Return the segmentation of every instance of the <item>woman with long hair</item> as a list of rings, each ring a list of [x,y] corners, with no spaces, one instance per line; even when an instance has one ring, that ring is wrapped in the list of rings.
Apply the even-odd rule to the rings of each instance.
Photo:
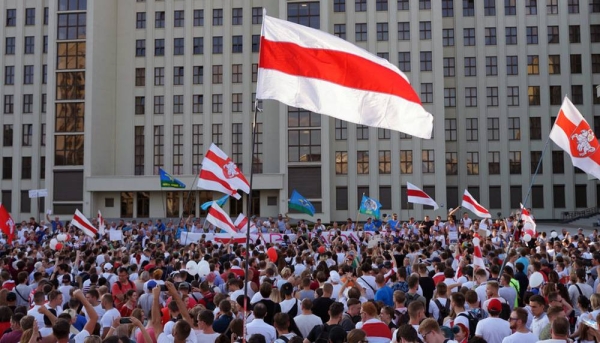
[[[137,306],[138,294],[136,290],[130,289],[125,293],[124,302],[122,306],[119,310],[121,317],[127,317],[131,316],[133,311],[135,310]]]
[[[397,326],[394,321],[395,311],[394,309],[388,306],[385,306],[381,308],[380,313],[380,320],[384,322],[390,329],[391,330],[393,330],[397,328]]]

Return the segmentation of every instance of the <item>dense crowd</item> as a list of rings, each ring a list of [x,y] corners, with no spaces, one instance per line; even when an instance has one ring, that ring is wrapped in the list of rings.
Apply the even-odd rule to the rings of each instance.
[[[343,225],[299,222],[294,223],[285,216],[263,220],[252,218],[251,229],[259,238],[249,245],[235,241],[210,242],[207,235],[194,242],[180,242],[182,232],[211,233],[220,231],[192,218],[178,222],[113,222],[108,228],[122,232],[122,240],[110,242],[109,235],[90,237],[56,219],[38,223],[32,218],[20,224],[11,242],[4,236],[0,275],[0,343],[25,342],[129,342],[228,343],[244,341],[255,343],[403,343],[414,342],[437,343],[456,342],[521,343],[574,341],[588,343],[600,341],[596,320],[600,309],[598,232],[585,236],[582,231],[541,233],[530,239],[523,232],[522,222],[513,217],[482,222],[471,219],[466,212],[457,220],[453,210],[446,219],[400,220],[396,214],[360,224],[349,219]],[[271,244],[265,236],[270,233],[285,234],[283,240]],[[348,230],[357,234],[352,236],[344,235]]]

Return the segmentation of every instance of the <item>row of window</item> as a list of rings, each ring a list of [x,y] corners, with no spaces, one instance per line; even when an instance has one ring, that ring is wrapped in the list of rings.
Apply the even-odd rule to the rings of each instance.
[[[29,190],[20,190],[20,213],[29,213],[32,211],[31,206],[32,200],[28,195]],[[12,212],[13,208],[12,203],[12,190],[2,190],[1,195],[2,203],[9,212]],[[39,212],[42,213],[45,211],[44,206],[44,201],[40,201],[39,204],[40,205]],[[45,157],[41,157],[42,162],[45,163]],[[39,172],[45,174],[45,170],[42,170]],[[41,168],[45,168],[42,163]]]
[[[35,36],[24,36],[23,54],[35,54]],[[5,55],[15,55],[16,49],[16,42],[15,37],[5,37]],[[48,36],[43,36],[43,53],[48,53]]]
[[[231,13],[231,25],[243,25],[243,8],[232,8]],[[173,27],[185,27],[185,10],[175,10],[173,13]],[[212,9],[212,26],[223,26],[223,21],[224,13],[223,9]],[[154,14],[154,28],[164,28],[166,23],[166,13],[163,11],[156,11]],[[204,26],[204,9],[197,9],[193,11],[193,26],[197,27]],[[146,12],[136,12],[136,29],[145,29],[147,26],[147,17]],[[252,7],[252,24],[258,25],[262,24],[262,7]]]
[[[33,113],[33,105],[34,103],[33,94],[23,94],[22,109],[21,114],[29,114]],[[14,95],[6,94],[5,96],[4,94],[3,113],[6,114],[14,114]],[[46,107],[47,103],[46,94],[42,94],[41,103],[40,109],[41,113],[46,113]]]
[[[475,5],[476,1],[470,0],[462,0],[462,13],[463,17],[471,17],[475,16]],[[454,17],[454,0],[442,0],[442,17]],[[484,16],[496,16],[496,0],[483,0]],[[525,4],[524,10],[527,15],[537,15],[538,11],[538,4],[537,0],[527,0],[520,2]],[[507,17],[516,15],[517,0],[504,0],[504,13]],[[546,6],[546,14],[559,14],[559,0],[548,0]],[[579,0],[568,0],[567,9],[569,14],[577,14],[580,10]],[[346,12],[346,0],[333,0],[333,12]],[[367,0],[354,0],[354,8],[355,12],[367,12]],[[375,11],[388,11],[389,0],[375,0]],[[397,0],[397,9],[403,11],[408,11],[410,8],[409,4],[410,0]],[[596,0],[591,0],[589,4],[589,11],[595,13],[600,12],[600,1]],[[419,0],[419,10],[427,10],[431,9],[431,0]]]
[[[33,140],[33,124],[22,124],[22,134],[21,147],[28,147],[32,146]],[[3,147],[12,147],[14,138],[13,131],[13,124],[4,124],[3,129]],[[41,140],[40,142],[41,146],[45,146],[46,142],[46,124],[41,124]]]
[[[22,180],[28,180],[32,178],[32,157],[28,156],[22,156],[21,159],[21,171],[18,177]],[[13,180],[13,157],[2,157],[2,180]],[[40,156],[40,179],[45,179],[45,156]],[[29,197],[27,194],[27,200]]]
[[[233,64],[231,71],[231,82],[235,84],[243,82],[243,64]],[[185,81],[185,70],[183,66],[177,66],[173,68],[173,85],[184,85]],[[192,69],[192,83],[195,85],[204,84],[204,66],[194,66]],[[222,84],[224,79],[223,69],[223,65],[212,65],[212,84]],[[154,86],[161,86],[165,85],[165,71],[164,67],[154,67]],[[146,68],[136,68],[135,77],[135,85],[139,87],[146,86]],[[258,64],[252,64],[252,82],[256,82],[257,78],[258,68]]]
[[[36,17],[36,8],[26,8],[24,15],[24,21],[26,26],[31,26],[35,25]],[[6,21],[5,25],[8,27],[15,27],[17,24],[17,9],[6,9]],[[43,25],[48,25],[49,11],[49,7],[44,7],[43,12]]]
[[[233,93],[231,96],[231,112],[236,113],[243,112],[243,97],[242,93]],[[204,96],[201,94],[194,94],[192,97],[192,113],[199,114],[204,112]],[[154,96],[153,103],[153,114],[165,114],[165,100],[164,96]],[[223,113],[223,94],[212,94],[212,113]],[[173,114],[183,114],[185,104],[183,95],[173,95]],[[144,115],[146,112],[146,102],[144,96],[135,97],[135,115]],[[251,100],[250,98],[250,104],[254,99],[254,94]],[[247,110],[250,111],[251,107]]]
[[[243,53],[243,36],[239,35],[231,36],[231,53]],[[174,38],[172,47],[173,49],[173,55],[185,55],[185,38]],[[192,53],[195,55],[204,54],[204,37],[193,37],[192,44],[193,42]],[[223,36],[214,36],[212,39],[212,54],[223,54]],[[146,56],[146,39],[137,39],[135,47],[135,57],[142,57]],[[165,56],[165,39],[154,39],[154,56]],[[252,52],[259,52],[260,35],[252,35],[251,48]]]

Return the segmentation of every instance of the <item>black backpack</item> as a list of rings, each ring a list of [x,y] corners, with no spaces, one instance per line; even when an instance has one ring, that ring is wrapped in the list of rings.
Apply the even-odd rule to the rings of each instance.
[[[418,299],[419,299],[420,295],[417,293],[413,294],[407,293],[405,295],[405,307],[407,307],[408,309],[409,304],[414,301]]]
[[[469,312],[465,313],[464,312],[459,314],[458,315],[458,316],[462,316],[467,318],[469,323],[469,339],[475,337],[475,333],[478,321],[480,320],[474,316],[470,313]]]
[[[325,324],[322,325],[322,328],[320,333],[318,337],[315,341],[314,343],[329,343],[329,333],[332,327],[336,326],[335,325],[331,325],[331,326],[325,323]]]
[[[450,300],[446,298],[446,302],[443,306],[440,301],[438,299],[434,299],[434,303],[435,303],[439,310],[438,324],[441,326],[443,325],[443,320],[450,315]]]
[[[504,303],[500,304],[502,305],[501,313],[500,311],[499,318],[509,321],[511,311],[510,306],[509,304],[504,302]]]
[[[404,324],[408,324],[410,318],[407,311],[403,312],[401,312],[397,310],[395,310],[395,313],[396,325],[399,327]]]

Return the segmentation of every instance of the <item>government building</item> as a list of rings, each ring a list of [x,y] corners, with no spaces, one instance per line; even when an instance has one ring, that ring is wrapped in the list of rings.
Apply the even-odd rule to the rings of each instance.
[[[600,134],[600,100],[595,93],[600,81],[600,0],[323,0],[319,1],[245,0],[1,0],[0,9],[1,180],[2,201],[16,220],[44,217],[47,210],[68,220],[77,208],[90,218],[100,210],[105,218],[175,218],[193,215],[204,217],[199,204],[222,195],[195,187],[202,159],[211,142],[222,148],[248,177],[254,168],[252,195],[229,201],[224,208],[234,217],[252,203],[252,214],[268,217],[287,212],[287,199],[294,189],[312,202],[323,222],[356,220],[362,194],[380,200],[383,213],[399,212],[401,218],[442,215],[459,204],[465,188],[495,216],[516,211],[525,197],[539,161],[543,157],[527,203],[537,219],[561,219],[565,212],[596,207],[600,196],[600,184],[573,166],[568,155],[550,141],[544,154],[549,133],[565,95],[569,97],[596,132]],[[408,77],[425,107],[434,117],[434,139],[424,140],[396,132],[357,125],[271,101],[259,102],[257,153],[253,159],[251,140],[263,7],[269,15],[326,31],[349,41],[397,65]],[[422,188],[443,207],[437,210],[407,203],[406,181]],[[186,189],[160,189],[159,166],[186,184]],[[29,190],[47,189],[47,197],[30,199]],[[293,213],[294,218],[311,218]]]

